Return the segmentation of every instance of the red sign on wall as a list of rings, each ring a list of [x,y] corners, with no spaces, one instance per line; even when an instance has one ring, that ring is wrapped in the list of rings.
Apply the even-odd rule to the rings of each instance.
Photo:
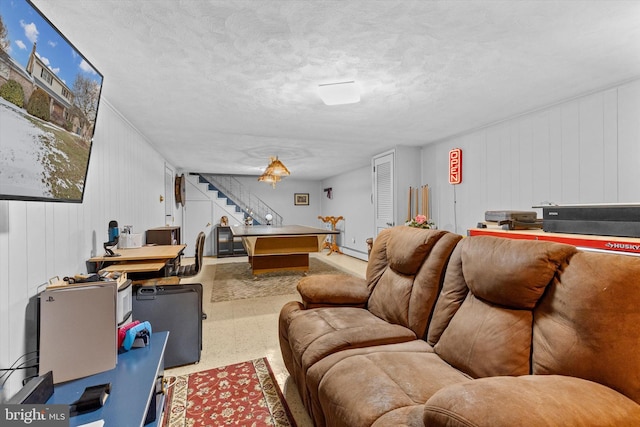
[[[459,148],[455,148],[449,151],[449,184],[460,184],[462,181],[462,150]]]

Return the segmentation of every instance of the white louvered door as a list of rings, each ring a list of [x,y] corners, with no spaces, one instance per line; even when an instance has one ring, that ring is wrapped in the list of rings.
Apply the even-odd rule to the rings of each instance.
[[[394,153],[390,152],[373,159],[373,189],[375,224],[375,237],[383,229],[388,228],[395,225],[394,212],[394,202],[395,198],[394,189]]]

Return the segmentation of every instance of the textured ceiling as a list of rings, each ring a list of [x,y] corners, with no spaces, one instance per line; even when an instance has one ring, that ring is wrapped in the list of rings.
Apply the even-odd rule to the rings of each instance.
[[[157,0],[33,0],[37,7],[52,21],[104,76],[103,96],[118,110],[175,166],[186,171],[260,175],[271,155],[278,155],[296,178],[321,179],[369,164],[371,156],[398,145],[422,145],[559,101],[640,76],[640,1],[390,1]],[[347,80],[357,80],[362,92],[360,103],[340,106],[324,106],[316,91],[318,84]]]

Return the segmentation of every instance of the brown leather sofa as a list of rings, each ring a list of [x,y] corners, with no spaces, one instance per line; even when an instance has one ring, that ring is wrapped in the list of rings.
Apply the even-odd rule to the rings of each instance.
[[[444,231],[420,230],[401,226],[384,231],[375,239],[365,278],[309,276],[298,284],[303,303],[291,302],[283,307],[280,317],[280,342],[285,363],[316,426],[570,426],[640,426],[640,257],[578,251],[574,246],[546,242],[524,241],[482,236],[464,238]]]

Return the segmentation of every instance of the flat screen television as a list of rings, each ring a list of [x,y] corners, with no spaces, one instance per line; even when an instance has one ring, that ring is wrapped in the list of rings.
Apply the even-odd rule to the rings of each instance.
[[[102,85],[103,77],[60,31],[28,0],[2,0],[0,7],[0,200],[32,200],[81,203],[83,199]]]

